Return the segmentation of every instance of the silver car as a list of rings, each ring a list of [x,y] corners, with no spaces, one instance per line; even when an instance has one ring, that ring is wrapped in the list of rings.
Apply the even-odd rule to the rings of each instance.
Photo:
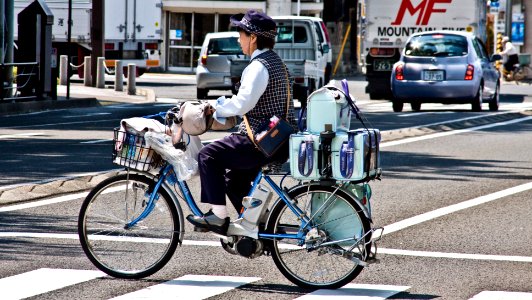
[[[235,91],[235,82],[232,82],[230,74],[230,59],[239,57],[241,58],[245,57],[238,42],[239,33],[235,31],[230,32],[226,32],[208,33],[204,40],[198,61],[198,65],[196,69],[197,95],[198,100],[207,98],[208,91],[213,89],[218,90],[230,90]]]
[[[393,95],[393,110],[401,113],[404,103],[410,103],[413,111],[420,111],[422,103],[471,103],[473,111],[481,111],[483,102],[488,101],[490,111],[497,111],[499,107],[500,74],[493,63],[502,57],[497,54],[490,58],[482,41],[470,33],[461,31],[428,31],[410,36],[398,62],[394,64],[392,71],[391,84]]]

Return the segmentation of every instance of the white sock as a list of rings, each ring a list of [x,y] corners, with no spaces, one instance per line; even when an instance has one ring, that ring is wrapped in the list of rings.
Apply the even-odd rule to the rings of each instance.
[[[226,208],[226,205],[212,205],[212,212],[218,217],[222,219],[224,219],[228,216]]]

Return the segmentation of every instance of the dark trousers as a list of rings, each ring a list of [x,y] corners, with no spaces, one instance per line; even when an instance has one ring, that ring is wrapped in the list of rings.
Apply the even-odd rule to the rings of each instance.
[[[238,134],[231,134],[202,148],[199,154],[198,158],[201,186],[201,202],[217,205],[225,205],[227,195],[235,208],[239,213],[242,207],[242,201],[243,197],[248,195],[252,183],[262,166],[274,161],[285,161],[288,157],[288,142],[271,158],[265,157],[255,146],[246,135]]]
[[[507,62],[504,63],[504,67],[507,72],[509,72],[513,71],[514,67],[514,65],[519,63],[518,55],[516,54],[512,54],[514,55],[509,55]]]

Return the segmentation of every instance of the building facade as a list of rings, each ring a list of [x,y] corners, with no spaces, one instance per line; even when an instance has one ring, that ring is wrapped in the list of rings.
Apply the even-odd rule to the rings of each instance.
[[[197,61],[200,55],[200,51],[205,35],[210,32],[226,31],[230,29],[229,20],[231,15],[245,12],[250,9],[266,12],[269,16],[284,15],[295,15],[320,16],[323,9],[323,0],[278,0],[256,1],[243,0],[235,1],[213,0],[163,0],[163,30],[165,37],[163,41],[162,66],[166,71],[193,71],[197,65]]]

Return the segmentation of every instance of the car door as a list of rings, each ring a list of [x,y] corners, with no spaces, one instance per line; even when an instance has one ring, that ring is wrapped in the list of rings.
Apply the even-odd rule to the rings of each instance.
[[[495,92],[496,86],[498,82],[498,72],[489,58],[486,50],[482,42],[478,38],[474,38],[472,41],[476,53],[481,65],[484,82],[484,89],[483,98],[491,97]]]

